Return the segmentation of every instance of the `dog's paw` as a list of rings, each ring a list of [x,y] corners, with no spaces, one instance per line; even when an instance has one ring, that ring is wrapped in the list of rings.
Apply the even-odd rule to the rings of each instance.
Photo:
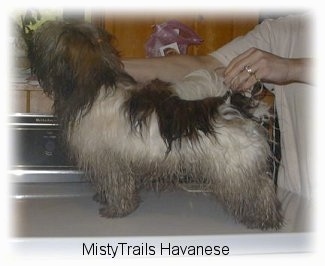
[[[118,208],[114,208],[107,206],[105,206],[99,209],[99,213],[101,217],[110,218],[117,218],[124,217],[128,215],[133,212],[136,208],[136,207],[132,209],[124,210]]]
[[[106,206],[101,208],[100,207],[99,212],[100,216],[106,218],[114,218],[123,217],[127,215],[128,214],[122,213],[116,209],[114,208],[110,208]]]
[[[101,193],[97,193],[93,196],[93,200],[97,202],[102,204],[106,204],[107,201],[105,196],[103,196],[105,195]]]
[[[239,221],[247,226],[247,228],[253,229],[270,230],[277,230],[281,229],[284,224],[284,219],[280,211],[281,210],[273,209],[272,210],[268,210],[268,212],[260,213],[251,215],[250,217],[242,217]]]
[[[100,216],[108,218],[113,218],[124,217],[130,214],[134,211],[136,210],[139,205],[139,201],[138,198],[134,198],[136,199],[128,201],[123,201],[122,204],[117,205],[109,204],[104,205],[103,207],[99,209],[99,212]]]

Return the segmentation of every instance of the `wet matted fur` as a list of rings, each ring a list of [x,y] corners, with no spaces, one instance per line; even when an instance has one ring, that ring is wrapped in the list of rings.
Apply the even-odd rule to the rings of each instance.
[[[99,213],[106,217],[122,217],[134,211],[140,205],[139,190],[143,187],[153,183],[177,184],[182,176],[209,189],[235,219],[250,228],[278,229],[282,223],[280,203],[276,196],[275,187],[268,174],[269,168],[270,150],[264,129],[253,119],[263,106],[249,109],[242,106],[227,103],[228,94],[219,77],[213,72],[202,70],[194,72],[177,84],[169,84],[159,80],[155,80],[144,84],[138,83],[124,71],[119,55],[112,45],[112,35],[89,24],[70,24],[56,21],[46,23],[38,29],[34,37],[34,43],[31,59],[34,70],[44,91],[54,99],[54,111],[58,118],[63,130],[63,135],[71,155],[95,187],[97,194],[96,199],[103,205]]]

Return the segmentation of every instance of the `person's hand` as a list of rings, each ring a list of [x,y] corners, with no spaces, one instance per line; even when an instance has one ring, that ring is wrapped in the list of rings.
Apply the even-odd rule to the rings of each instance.
[[[224,81],[227,86],[233,90],[238,91],[245,91],[250,89],[257,82],[267,82],[277,84],[284,84],[289,82],[293,79],[290,75],[290,69],[295,63],[293,59],[283,58],[255,48],[251,48],[233,59],[224,71]]]

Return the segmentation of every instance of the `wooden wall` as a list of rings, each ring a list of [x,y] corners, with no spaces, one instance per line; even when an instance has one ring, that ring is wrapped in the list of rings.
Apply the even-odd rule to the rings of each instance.
[[[172,12],[168,14],[161,13],[143,14],[140,13],[132,14],[105,11],[100,13],[96,12],[92,12],[92,22],[103,27],[110,32],[116,37],[116,46],[121,53],[122,57],[146,57],[144,44],[153,32],[153,25],[161,23],[171,19],[177,20],[192,28],[204,41],[202,45],[189,47],[188,54],[197,55],[203,55],[213,51],[222,46],[236,37],[244,34],[253,29],[258,22],[259,16],[258,12],[246,13],[237,13],[235,12],[223,14],[219,12],[191,13],[180,13]]]

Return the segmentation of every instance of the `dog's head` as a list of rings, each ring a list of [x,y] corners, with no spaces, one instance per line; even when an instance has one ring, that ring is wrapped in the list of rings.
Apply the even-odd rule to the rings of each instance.
[[[90,24],[73,24],[60,21],[47,21],[35,32],[31,54],[31,61],[33,70],[45,92],[54,98],[54,110],[59,113],[64,104],[72,106],[76,109],[89,108],[103,86],[107,89],[114,89],[116,83],[120,77],[126,75],[117,51],[111,44],[112,40],[112,36],[108,33]]]

